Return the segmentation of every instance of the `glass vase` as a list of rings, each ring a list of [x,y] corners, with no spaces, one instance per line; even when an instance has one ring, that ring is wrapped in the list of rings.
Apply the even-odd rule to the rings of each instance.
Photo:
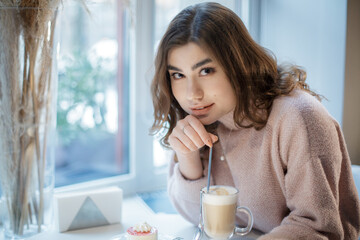
[[[58,35],[57,31],[58,5],[59,1],[54,0],[38,1],[29,0],[9,1],[0,0],[0,169],[1,195],[1,218],[6,239],[22,239],[32,236],[45,230],[52,226],[53,216],[54,160],[56,126],[57,60]]]

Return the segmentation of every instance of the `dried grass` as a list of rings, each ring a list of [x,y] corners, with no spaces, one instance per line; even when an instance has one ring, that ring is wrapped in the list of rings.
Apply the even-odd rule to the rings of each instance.
[[[0,177],[3,193],[6,197],[11,229],[17,235],[22,235],[27,224],[37,224],[40,233],[44,214],[44,175],[46,163],[46,139],[51,118],[52,84],[52,57],[55,25],[57,8],[62,0],[0,0],[0,137]]]

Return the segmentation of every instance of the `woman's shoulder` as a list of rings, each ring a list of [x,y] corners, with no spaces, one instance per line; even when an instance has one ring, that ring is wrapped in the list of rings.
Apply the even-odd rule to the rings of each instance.
[[[328,154],[326,149],[335,148],[334,146],[338,145],[341,129],[337,122],[329,113],[319,100],[303,90],[295,90],[290,95],[278,97],[273,104],[273,108],[270,114],[268,124],[273,134],[277,134],[287,141],[301,142],[301,138],[304,144],[307,143],[312,152],[317,152],[325,155]]]
[[[306,91],[304,90],[299,89],[295,89],[288,94],[286,95],[281,95],[275,98],[273,105],[273,109],[282,107],[289,108],[289,107],[294,108],[301,110],[303,109],[307,109],[311,107],[313,108],[315,107],[317,108],[322,106],[321,102],[316,98]]]
[[[280,119],[290,121],[300,121],[307,126],[317,124],[326,125],[333,125],[335,119],[331,116],[327,110],[318,99],[313,96],[309,93],[303,90],[294,90],[288,95],[278,97],[274,100],[271,112],[269,118],[269,122],[275,123],[280,121]]]

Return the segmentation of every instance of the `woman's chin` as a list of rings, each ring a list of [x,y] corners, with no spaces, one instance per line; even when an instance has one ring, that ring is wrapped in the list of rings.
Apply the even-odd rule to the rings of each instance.
[[[199,118],[200,122],[204,125],[207,126],[205,125],[210,125],[216,122],[217,120],[216,119],[208,118]]]

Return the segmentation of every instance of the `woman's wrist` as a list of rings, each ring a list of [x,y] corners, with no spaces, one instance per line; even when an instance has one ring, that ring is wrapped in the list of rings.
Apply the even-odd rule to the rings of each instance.
[[[179,169],[184,178],[188,180],[196,180],[202,177],[203,177],[203,166],[200,157],[199,151],[189,153],[185,154],[177,154],[177,158],[179,162]]]

